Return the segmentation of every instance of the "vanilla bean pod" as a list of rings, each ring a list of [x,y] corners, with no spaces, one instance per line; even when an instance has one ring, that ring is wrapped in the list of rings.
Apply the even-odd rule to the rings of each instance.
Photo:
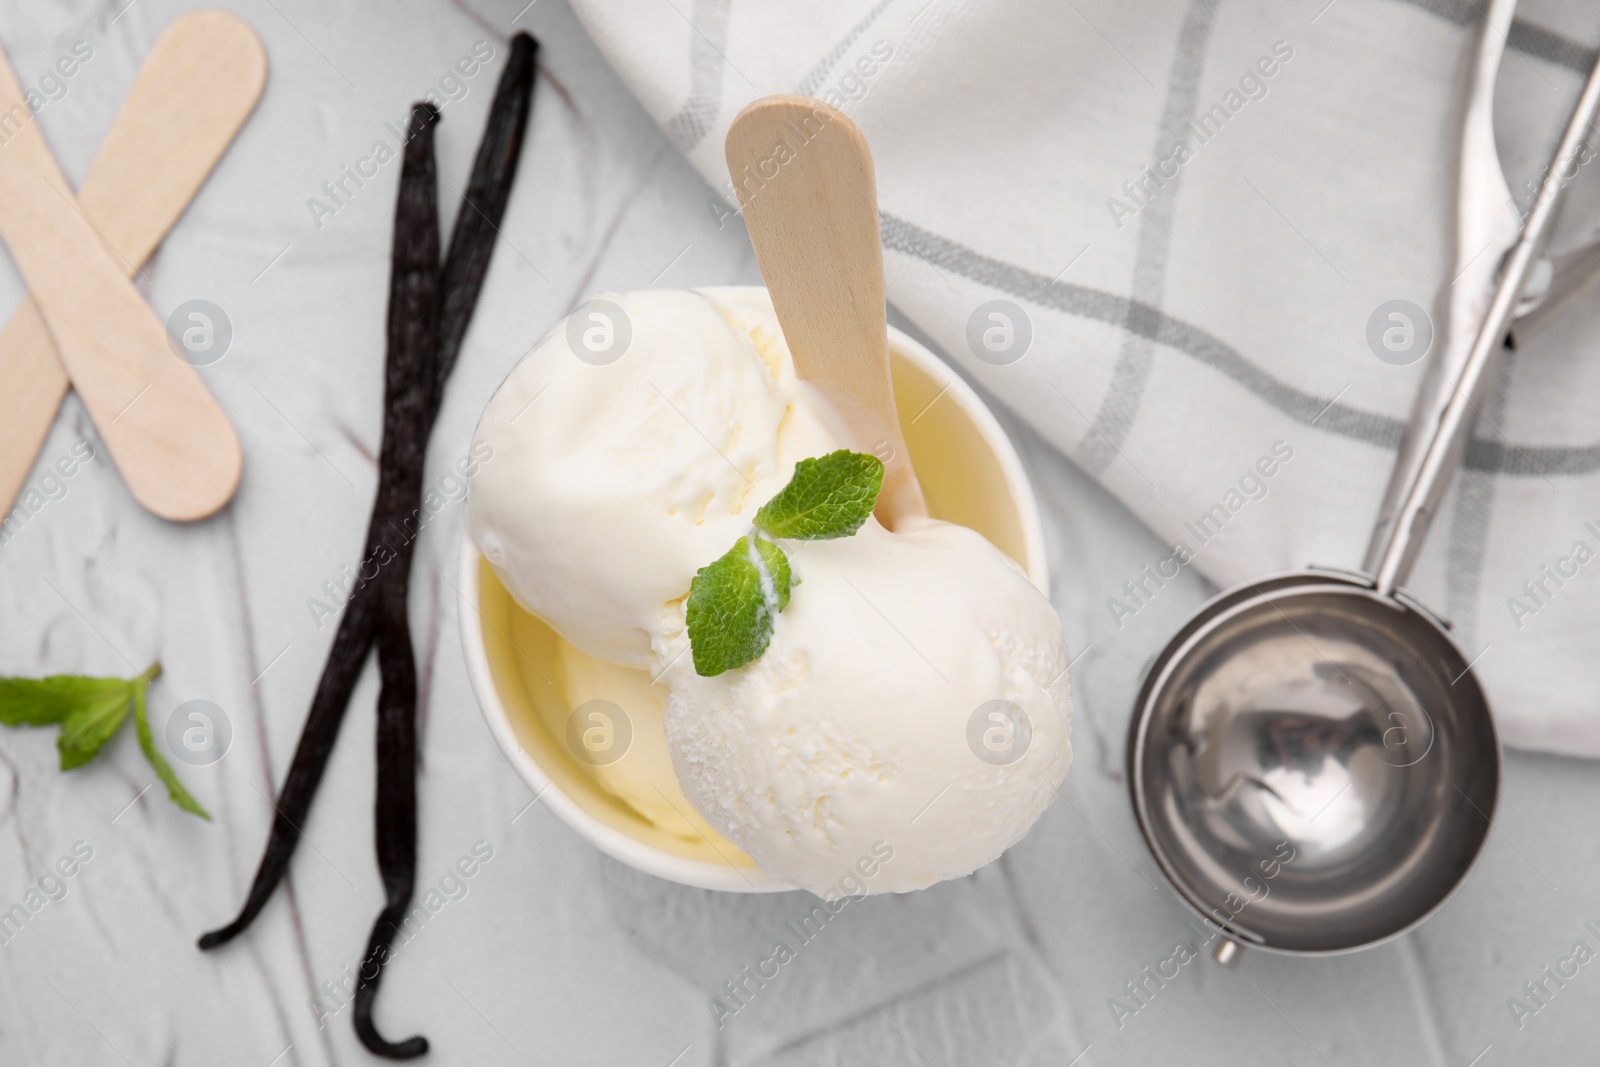
[[[366,537],[366,551],[338,629],[285,781],[275,804],[275,815],[260,865],[241,912],[231,923],[199,938],[202,951],[225,943],[249,926],[275,890],[293,854],[372,641],[378,617],[378,588],[393,573],[395,560],[403,554],[409,560],[410,542],[394,547],[389,543],[418,498],[418,491],[395,465],[390,453],[404,441],[427,441],[421,417],[432,405],[434,351],[397,350],[395,340],[397,304],[424,286],[427,290],[427,329],[436,348],[438,249],[437,193],[433,176],[432,129],[438,113],[430,107],[418,106],[412,112],[403,167],[414,168],[413,157],[425,153],[429,175],[427,183],[408,182],[403,168],[396,215],[382,452],[379,464],[379,483]],[[403,283],[399,276],[402,255],[407,253],[401,229],[432,216],[432,259],[412,267],[420,276]],[[424,404],[415,411],[401,412],[396,397],[408,391],[418,392]],[[371,579],[365,573],[369,566],[377,568]]]
[[[386,901],[372,928],[365,958],[374,965],[361,967],[354,999],[355,1029],[366,1049],[397,1060],[425,1054],[429,1044],[420,1036],[392,1045],[378,1033],[371,1015],[383,968],[390,956],[392,941],[409,908],[414,886],[416,823],[416,672],[405,601],[410,562],[409,554],[395,569],[403,571],[396,596],[386,584],[381,590],[377,638],[382,686],[378,703],[375,836]],[[427,423],[430,429],[478,299],[494,248],[516,170],[531,104],[537,46],[531,37],[521,33],[514,39],[510,60],[500,80],[453,233],[442,276]],[[421,496],[420,465],[413,499]]]
[[[378,489],[357,584],[347,604],[280,797],[267,845],[244,907],[234,922],[199,939],[202,950],[225,943],[254,921],[287,868],[369,648],[377,644],[381,685],[378,706],[375,842],[386,896],[358,976],[354,1015],[357,1034],[370,1052],[397,1059],[422,1055],[429,1045],[420,1035],[393,1045],[378,1034],[371,1016],[379,980],[414,890],[416,839],[416,667],[406,607],[414,535],[407,534],[406,522],[417,514],[428,439],[485,278],[520,157],[532,100],[538,42],[518,33],[497,89],[442,270],[440,264],[433,131],[438,112],[425,104],[413,108],[396,209],[386,363],[385,414]]]
[[[438,347],[439,269],[440,241],[433,131],[438,114],[425,105],[416,107],[404,157],[395,217],[389,314],[385,422],[380,468],[392,480],[400,509],[385,516],[392,522],[403,517],[405,509],[420,498],[427,444],[433,414]],[[406,606],[414,539],[409,539],[380,572],[376,585],[375,637],[381,682],[377,713],[377,788],[374,806],[376,851],[386,902],[359,969],[354,1011],[355,1031],[365,1047],[375,1054],[398,1060],[426,1053],[428,1041],[418,1035],[394,1045],[378,1034],[372,1017],[373,1003],[389,953],[389,931],[409,906],[414,887],[416,838],[415,767],[416,676]]]
[[[437,365],[435,406],[442,395],[444,382],[450,374],[475,308],[496,243],[520,157],[532,104],[538,42],[524,32],[513,36],[510,57],[499,82],[459,212],[455,220],[444,267],[439,329],[441,355]]]

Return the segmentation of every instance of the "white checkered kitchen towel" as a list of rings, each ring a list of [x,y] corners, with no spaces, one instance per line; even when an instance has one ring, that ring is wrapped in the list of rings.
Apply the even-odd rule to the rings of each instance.
[[[1403,365],[1407,328],[1378,310],[1397,299],[1430,309],[1452,269],[1455,94],[1474,6],[1459,0],[575,0],[587,28],[647,109],[713,186],[731,193],[722,147],[728,122],[749,99],[774,91],[813,94],[845,108],[867,133],[876,157],[890,299],[985,385],[1221,585],[1309,564],[1359,565],[1422,365]],[[1600,757],[1600,285],[1538,334],[1522,338],[1410,585],[1451,620],[1487,685],[1507,743]],[[1501,71],[1495,118],[1509,187],[1526,202],[1592,60],[1600,17],[1591,0],[1526,0]],[[1600,179],[1589,173],[1575,181],[1555,244],[1581,244],[1600,224]],[[1138,613],[1139,596],[1121,594],[1105,610]]]

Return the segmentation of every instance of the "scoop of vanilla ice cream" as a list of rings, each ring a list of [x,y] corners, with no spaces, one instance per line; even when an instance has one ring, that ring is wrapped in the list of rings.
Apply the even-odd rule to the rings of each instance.
[[[476,434],[473,453],[485,456],[472,479],[467,521],[474,540],[513,597],[585,654],[627,666],[650,668],[652,636],[672,625],[697,569],[720,556],[749,528],[754,512],[790,480],[795,462],[837,448],[822,407],[798,380],[770,302],[728,301],[685,289],[602,294],[609,307],[592,302],[552,329],[514,369],[489,405]],[[597,353],[581,347],[591,323],[610,346]]]
[[[853,869],[876,869],[869,891],[908,891],[972,872],[1022,837],[1052,800],[1071,763],[1068,661],[1058,615],[1022,572],[977,532],[930,519],[891,534],[871,519],[853,538],[806,543],[783,542],[797,583],[764,655],[748,665],[711,678],[698,676],[685,654],[668,671],[667,739],[683,790],[713,827],[749,854],[767,872],[823,895]],[[681,630],[661,642],[664,663],[686,639]]]
[[[563,689],[570,707],[580,713],[602,701],[603,714],[621,716],[624,723],[610,723],[609,741],[622,745],[619,752],[574,752],[575,757],[589,766],[594,777],[606,791],[624,802],[659,829],[690,841],[712,838],[714,833],[683,795],[670,758],[663,722],[668,697],[666,685],[653,681],[648,673],[593,659],[563,641],[558,643]],[[583,740],[566,731],[568,745],[583,745]]]

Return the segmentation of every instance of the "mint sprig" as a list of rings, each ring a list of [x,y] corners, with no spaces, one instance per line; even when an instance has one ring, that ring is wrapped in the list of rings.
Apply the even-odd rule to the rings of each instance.
[[[788,485],[757,511],[755,526],[772,537],[800,540],[819,540],[846,537],[856,533],[871,513],[882,486],[884,466],[876,456],[841,450],[819,458],[800,461]]]
[[[695,666],[701,676],[712,676],[754,660],[766,649],[772,635],[774,615],[787,605],[791,589],[791,571],[786,555],[774,542],[753,535],[741,538],[725,555],[696,573],[685,610]]]
[[[789,484],[757,511],[753,532],[741,538],[727,553],[695,574],[686,606],[686,621],[696,673],[707,678],[747,664],[762,656],[770,642],[777,614],[787,606],[794,581],[788,557],[773,539],[822,540],[852,536],[871,514],[882,485],[884,465],[873,455],[842,450],[798,462]]]
[[[146,693],[149,685],[161,672],[160,664],[156,664],[132,679],[59,675],[42,678],[0,678],[0,725],[60,726],[57,742],[61,770],[69,771],[92,761],[133,710],[140,748],[168,790],[169,798],[181,808],[209,821],[209,813],[189,794],[163,756],[155,748],[147,716]]]

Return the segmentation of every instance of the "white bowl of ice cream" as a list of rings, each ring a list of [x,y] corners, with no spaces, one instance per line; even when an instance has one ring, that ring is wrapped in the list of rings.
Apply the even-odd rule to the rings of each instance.
[[[477,462],[460,560],[461,630],[468,672],[493,737],[540,801],[606,854],[645,872],[690,886],[737,892],[909,890],[980,867],[1025,833],[1050,801],[1070,763],[1070,696],[1058,621],[1041,592],[1049,587],[1037,503],[1012,445],[977,395],[923,345],[890,328],[892,375],[904,435],[935,523],[891,534],[871,519],[854,538],[790,545],[798,583],[760,660],[709,679],[696,675],[683,629],[683,602],[694,574],[749,530],[752,512],[787,483],[797,460],[836,448],[838,430],[797,382],[765,289],[737,288],[604,294],[575,326],[559,323],[512,372],[486,411],[473,446]],[[990,704],[1005,709],[1000,757],[986,750]]]

